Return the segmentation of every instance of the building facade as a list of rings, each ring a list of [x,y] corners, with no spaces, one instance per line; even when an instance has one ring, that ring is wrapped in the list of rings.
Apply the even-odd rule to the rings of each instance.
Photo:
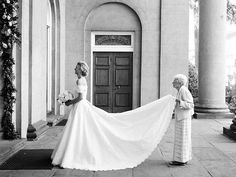
[[[17,88],[15,109],[13,120],[17,130],[23,139],[34,134],[46,125],[48,116],[66,115],[69,109],[59,105],[57,101],[57,95],[65,90],[75,90],[76,77],[74,70],[76,63],[80,60],[86,61],[91,69],[87,78],[88,84],[88,92],[87,99],[97,106],[110,112],[119,112],[136,108],[159,98],[167,94],[175,94],[172,84],[173,75],[180,73],[188,75],[189,27],[189,3],[185,0],[151,0],[147,1],[139,0],[73,0],[69,1],[63,0],[21,0],[20,5],[20,12],[19,25],[22,36],[21,48],[16,48],[15,53],[16,65],[15,69],[16,77],[15,83]]]

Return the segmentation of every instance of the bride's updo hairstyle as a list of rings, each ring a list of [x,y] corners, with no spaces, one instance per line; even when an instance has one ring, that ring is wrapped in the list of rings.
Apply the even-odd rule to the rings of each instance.
[[[84,77],[88,76],[89,70],[89,68],[86,62],[84,61],[80,61],[76,64],[79,65],[81,68],[83,78]]]

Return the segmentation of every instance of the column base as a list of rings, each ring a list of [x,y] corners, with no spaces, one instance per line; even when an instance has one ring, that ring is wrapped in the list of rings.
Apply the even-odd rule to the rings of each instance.
[[[195,113],[196,112],[203,113],[226,113],[230,112],[228,108],[229,107],[225,105],[217,106],[212,106],[214,107],[207,105],[200,105],[196,104],[194,108]]]
[[[32,141],[37,140],[39,136],[45,132],[49,127],[48,125],[47,127],[47,122],[42,120],[40,121],[39,121],[33,124],[29,124],[28,128],[27,129],[27,139],[28,141]]]
[[[232,119],[234,118],[234,114],[230,112],[227,106],[217,107],[210,107],[198,105],[197,104],[194,108],[195,114],[195,118],[204,119],[204,118],[207,119],[216,119],[229,118],[227,119],[232,118]]]
[[[203,113],[195,112],[194,117],[194,118],[199,119],[233,119],[234,115],[234,114],[229,112],[227,113]]]

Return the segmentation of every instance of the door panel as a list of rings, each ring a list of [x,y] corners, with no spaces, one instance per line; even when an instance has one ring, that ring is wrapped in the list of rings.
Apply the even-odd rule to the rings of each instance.
[[[108,55],[105,53],[99,53],[98,55],[94,55],[94,98],[94,102],[95,106],[99,107],[103,109],[108,112],[112,112],[111,102],[112,100],[112,89],[110,85],[112,84],[112,68],[110,62],[110,55]]]
[[[115,74],[115,82],[116,86],[129,86],[129,78],[130,80],[129,75],[129,70],[127,69],[116,69]]]
[[[109,86],[110,82],[108,81],[110,80],[109,77],[110,79],[109,71],[110,73],[109,68],[98,68],[100,69],[96,69],[96,81],[95,81],[97,86]]]
[[[100,107],[109,107],[109,94],[107,93],[98,93],[94,96],[96,96],[95,101],[95,105],[99,106]]]
[[[122,57],[116,56],[116,60],[114,61],[116,61],[116,65],[119,66],[119,65],[123,66],[127,66],[131,64],[129,63],[131,62],[129,58],[125,57]]]
[[[133,109],[132,108],[132,60],[132,53],[114,53],[114,60],[115,60],[114,64],[114,68],[113,72],[115,88],[113,90],[113,112],[121,112],[129,110]]]
[[[126,111],[132,109],[132,53],[102,53],[98,52],[94,54],[94,71],[95,69],[94,76],[94,105],[109,112],[121,112]]]

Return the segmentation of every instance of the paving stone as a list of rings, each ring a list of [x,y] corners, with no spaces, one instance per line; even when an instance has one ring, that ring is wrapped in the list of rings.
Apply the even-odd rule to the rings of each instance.
[[[92,176],[81,175],[77,174],[79,175],[66,175],[60,174],[62,175],[54,175],[51,177],[90,177]]]
[[[186,165],[184,166],[171,166],[170,169],[171,175],[174,177],[212,177],[204,168],[199,165],[199,162],[196,163],[196,161],[192,160]]]
[[[93,177],[94,172],[86,170],[82,170],[70,169],[56,169],[56,170],[53,176],[66,176],[70,177],[68,176],[75,177]]]
[[[159,147],[160,151],[162,155],[163,160],[168,161],[168,162],[173,160],[173,143],[163,143],[165,144],[160,144]]]
[[[117,170],[103,171],[99,171],[95,172],[94,177],[133,177],[132,173],[132,169],[125,169],[123,170]]]
[[[200,135],[211,134],[213,135],[217,133],[221,133],[222,125],[221,126],[218,121],[217,123],[214,119],[210,120],[212,119],[207,119],[205,120],[201,119],[200,121],[198,120],[193,119],[192,124],[192,135],[196,135],[196,134]]]
[[[216,148],[223,152],[227,154],[228,153],[236,153],[236,143],[212,143]]]
[[[209,142],[212,143],[230,143],[235,142],[222,134],[224,133],[218,134],[219,133],[210,134],[206,134],[208,133],[204,134],[204,139]],[[223,129],[222,127],[222,131],[223,133]]]
[[[218,161],[225,160],[229,159],[225,154],[217,149],[216,149],[212,147],[200,147],[196,148],[193,148],[193,153],[196,158],[200,161],[207,161],[205,160]]]
[[[51,170],[16,170],[8,171],[4,170],[0,171],[0,177],[50,177],[54,176],[63,177],[232,177],[236,176],[236,143],[222,134],[222,126],[230,122],[231,124],[231,120],[227,120],[193,119],[192,124],[192,136],[193,158],[186,166],[178,167],[168,166],[168,162],[172,160],[173,152],[174,130],[174,120],[172,120],[171,125],[160,143],[150,156],[150,157],[137,167],[132,169],[104,171],[93,172],[92,171],[65,169],[60,169],[55,167]],[[27,142],[25,148],[30,149],[53,149],[56,145],[61,136],[63,128],[62,126],[56,126],[48,129],[46,133],[40,137],[38,141]],[[5,147],[3,143],[1,147]]]
[[[213,177],[205,171],[199,171],[199,169],[197,168],[193,170],[192,168],[190,169],[186,167],[186,168],[177,167],[179,168],[175,171],[171,171],[171,176],[176,177]]]
[[[137,167],[133,169],[133,177],[171,177],[171,175],[169,167],[167,165],[168,162],[164,160],[146,160],[146,161]]]
[[[214,130],[208,127],[208,128],[207,130],[204,126],[204,128],[200,128],[197,130],[192,129],[192,134],[195,135],[199,135],[203,136],[207,135],[211,136],[212,135],[219,134],[219,132],[217,132]]]
[[[201,161],[201,162],[206,169],[209,173],[210,174],[212,175],[210,176],[217,177],[232,177],[236,176],[236,164],[234,162],[226,160],[227,161]]]
[[[152,177],[152,176],[159,177],[159,176],[163,177],[167,177],[171,176],[170,171],[169,173],[168,167],[167,165],[169,161],[166,161],[163,152],[162,153],[161,148],[158,146],[155,150],[150,157],[141,164],[138,167],[134,168],[133,172],[133,176],[136,177],[146,176],[149,177],[149,176]],[[166,142],[165,144],[167,144]]]
[[[159,147],[157,147],[148,158],[147,160],[158,160],[162,159],[162,155],[160,150]]]
[[[165,152],[161,153],[163,154],[163,160],[164,160],[168,162],[172,161],[173,159],[173,152]]]
[[[236,153],[227,153],[227,155],[230,159],[236,163]]]
[[[228,125],[232,124],[232,119],[216,119],[214,120],[220,124],[220,125],[224,127],[225,126],[230,126]]]
[[[174,145],[172,141],[171,143],[163,143],[159,145],[159,147],[162,153],[163,152],[172,152],[173,150]]]
[[[212,147],[212,144],[211,144],[207,141],[201,137],[196,137],[192,138],[192,147]]]
[[[0,170],[0,176],[3,177],[51,177],[54,173],[54,171],[52,170]]]

